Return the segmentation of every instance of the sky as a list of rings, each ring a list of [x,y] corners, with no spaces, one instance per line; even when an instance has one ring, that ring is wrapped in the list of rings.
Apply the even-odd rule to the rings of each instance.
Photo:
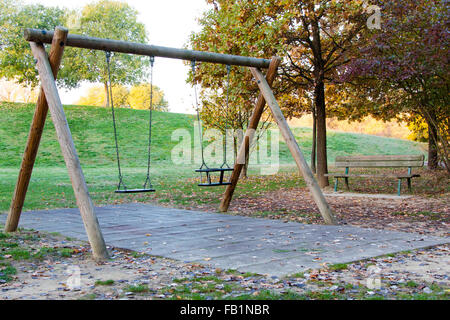
[[[149,37],[149,44],[178,48],[182,48],[187,44],[190,33],[201,30],[196,20],[209,8],[204,0],[123,0],[139,12],[138,21],[144,23]],[[180,113],[194,113],[193,103],[194,105],[193,91],[192,87],[186,82],[188,71],[190,67],[185,65],[181,60],[161,58],[157,57],[155,60],[153,82],[155,85],[162,89],[169,104],[169,111]],[[56,6],[64,8],[80,8],[95,0],[43,0],[39,1],[29,0],[24,0],[25,3],[37,3],[48,6]],[[68,91],[60,89],[60,95],[63,104],[71,104],[84,94],[91,84],[83,83],[80,88]]]

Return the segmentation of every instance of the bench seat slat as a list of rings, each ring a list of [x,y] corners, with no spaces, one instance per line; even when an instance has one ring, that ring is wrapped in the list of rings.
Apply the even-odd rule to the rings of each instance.
[[[336,160],[335,167],[366,168],[389,167],[423,167],[423,161],[401,161],[397,160],[395,161],[343,161],[337,162]]]
[[[381,167],[422,167],[424,164],[424,155],[377,155],[373,156],[337,156],[335,162],[335,167],[358,167],[362,168]]]
[[[346,168],[345,173],[339,174],[326,174],[325,176],[329,177],[331,176],[335,178],[335,183],[334,190],[337,191],[338,183],[340,178],[345,179],[345,184],[348,190],[349,188],[349,177],[362,177],[393,178],[398,179],[398,194],[400,197],[401,189],[402,179],[407,179],[408,187],[409,191],[411,191],[411,178],[420,177],[420,174],[412,174],[411,169],[413,167],[422,167],[424,164],[424,155],[376,155],[374,156],[337,156],[335,162],[335,167],[339,168],[343,167]],[[379,174],[367,174],[349,173],[349,168],[393,168],[395,167],[408,168],[408,173],[398,174],[393,173]]]
[[[359,177],[372,177],[389,178],[393,178],[404,179],[409,178],[420,177],[420,175],[418,174],[409,174],[411,175],[405,174],[397,174],[399,175],[393,174],[325,174],[325,176],[331,176],[337,178]]]
[[[424,155],[371,155],[367,156],[360,155],[362,156],[337,156],[335,161],[337,162],[346,161],[423,161],[424,159]]]

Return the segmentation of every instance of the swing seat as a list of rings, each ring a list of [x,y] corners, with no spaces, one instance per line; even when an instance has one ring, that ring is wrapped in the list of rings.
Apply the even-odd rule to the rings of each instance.
[[[202,187],[223,186],[227,185],[231,185],[231,182],[224,181],[224,176],[225,172],[230,172],[234,170],[233,168],[206,168],[204,169],[199,169],[195,170],[195,172],[204,173],[206,174],[206,178],[207,182],[198,184],[198,186]],[[219,178],[219,182],[213,182],[211,178],[211,173],[216,173],[214,172],[219,172],[220,174]]]
[[[150,192],[154,192],[157,190],[153,189],[124,189],[122,190],[116,190],[115,193],[121,193],[119,194],[130,193],[141,193]]]

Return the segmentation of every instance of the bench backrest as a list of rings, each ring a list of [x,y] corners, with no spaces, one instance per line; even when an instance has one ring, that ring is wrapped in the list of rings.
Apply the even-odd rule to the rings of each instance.
[[[424,164],[424,155],[376,155],[372,156],[340,156],[336,157],[335,167],[354,167],[362,168],[377,167],[422,167]]]

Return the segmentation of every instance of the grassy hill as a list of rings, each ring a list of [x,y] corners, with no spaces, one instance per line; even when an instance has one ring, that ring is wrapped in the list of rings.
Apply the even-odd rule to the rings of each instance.
[[[113,130],[110,110],[105,108],[78,106],[65,106],[65,110],[79,156],[83,166],[90,167],[106,167],[115,166],[115,155]],[[33,114],[34,105],[4,103],[0,105],[0,167],[18,167],[20,163]],[[336,132],[330,131],[328,135],[328,150],[329,162],[332,163],[337,155],[366,154],[410,154],[423,153],[423,149],[420,144],[409,141],[368,135]],[[121,159],[124,165],[130,167],[140,167],[146,165],[148,125],[148,111],[142,110],[117,109],[116,113]],[[152,163],[166,163],[170,161],[172,148],[179,143],[171,140],[172,132],[178,129],[186,129],[191,133],[192,141],[194,131],[193,124],[195,119],[192,115],[170,113],[154,112],[153,117],[152,140]],[[51,119],[49,116],[44,132],[36,163],[37,167],[49,167],[60,166],[64,164]],[[310,157],[312,131],[308,128],[294,128],[293,131],[306,158]],[[286,145],[281,140],[280,149],[280,164],[294,163]]]
[[[68,121],[79,156],[84,166],[93,167],[115,165],[115,148],[111,115],[111,110],[106,108],[78,106],[65,106],[65,110]],[[18,166],[20,163],[34,111],[34,105],[2,103],[0,107],[0,166]],[[116,116],[121,153],[129,166],[136,167],[146,164],[146,158],[148,139],[148,111],[142,110],[116,109]],[[178,142],[171,142],[171,132],[181,127],[193,131],[193,117],[181,114],[153,112],[152,160],[157,161],[170,160],[170,151]],[[49,116],[43,135],[36,162],[36,166],[48,166],[63,165],[64,161],[60,151],[52,121]]]
[[[198,164],[176,165],[171,162],[171,151],[178,142],[171,140],[172,132],[177,129],[186,129],[193,138],[195,116],[180,114],[155,112],[152,135],[152,181],[157,190],[154,194],[119,195],[114,193],[118,181],[117,174],[111,113],[109,109],[95,107],[65,106],[65,110],[93,202],[97,205],[135,201],[155,201],[159,203],[168,203],[173,206],[182,206],[194,204],[216,205],[224,188],[197,188],[197,175],[193,170]],[[50,116],[46,125],[26,200],[24,210],[70,207],[76,206],[71,184],[63,160]],[[14,188],[34,109],[34,105],[0,103],[0,213],[8,210]],[[127,186],[133,188],[142,186],[146,175],[147,153],[148,111],[121,109],[117,109],[117,115],[123,172]],[[420,145],[409,141],[357,134],[329,132],[328,137],[329,160],[331,165],[337,155],[354,154],[407,154],[423,152]],[[282,187],[295,188],[306,186],[296,172],[293,159],[283,141],[280,145],[281,173],[273,177],[253,175],[251,179],[239,183],[237,194],[243,197],[278,189]],[[293,128],[294,133],[306,158],[309,159],[311,146],[311,130],[306,128]],[[252,166],[250,173],[261,174],[260,166]]]

